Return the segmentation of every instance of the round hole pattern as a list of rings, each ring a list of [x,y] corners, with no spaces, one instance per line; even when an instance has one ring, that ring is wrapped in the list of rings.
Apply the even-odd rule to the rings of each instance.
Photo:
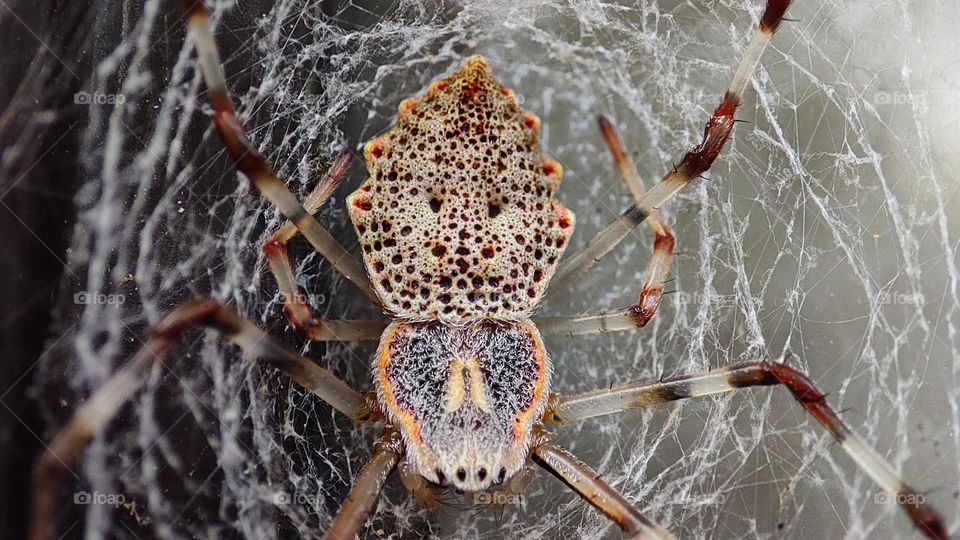
[[[439,320],[454,324],[480,319],[514,319],[528,316],[538,304],[573,230],[575,216],[553,197],[563,171],[558,163],[541,153],[538,140],[539,118],[520,109],[513,92],[499,84],[483,57],[470,57],[452,76],[433,82],[423,97],[402,101],[395,128],[367,143],[364,150],[369,178],[347,200],[370,278],[388,313],[400,320]]]

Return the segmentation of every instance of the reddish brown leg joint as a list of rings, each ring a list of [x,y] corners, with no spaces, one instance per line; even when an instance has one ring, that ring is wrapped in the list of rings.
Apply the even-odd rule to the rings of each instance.
[[[289,320],[298,331],[308,338],[317,335],[323,326],[323,321],[315,317],[311,308],[306,302],[295,282],[290,266],[287,248],[287,242],[278,238],[279,231],[263,245],[263,251],[271,266],[275,277],[279,282],[283,280],[289,282],[280,284],[281,295],[283,296],[283,309]]]
[[[785,364],[765,361],[742,366],[759,368],[753,375],[747,373],[743,376],[731,377],[730,384],[736,386],[771,385],[783,385],[789,390],[798,403],[821,423],[839,443],[843,443],[851,434],[849,429],[826,403],[826,396],[816,388],[807,375]],[[897,495],[906,495],[900,504],[917,527],[928,537],[939,540],[944,540],[948,538],[946,527],[940,516],[922,501],[912,489],[901,482]]]
[[[696,177],[709,169],[720,153],[731,134],[735,122],[733,117],[736,109],[740,104],[740,97],[727,92],[704,128],[704,134],[701,143],[686,153],[677,167],[678,171],[682,172],[690,178]]]
[[[650,276],[641,291],[638,302],[632,309],[635,323],[637,327],[643,327],[650,321],[658,309],[663,297],[663,276]],[[668,265],[673,253],[675,245],[675,239],[670,230],[665,227],[657,232],[653,249],[653,261],[662,260],[661,264]],[[650,271],[660,271],[652,269]]]
[[[768,0],[767,5],[763,14],[759,27],[760,30],[772,34],[776,30],[783,20],[783,17],[790,3],[790,0]]]

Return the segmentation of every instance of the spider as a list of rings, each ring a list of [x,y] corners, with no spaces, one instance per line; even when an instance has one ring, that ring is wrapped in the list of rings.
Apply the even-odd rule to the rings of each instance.
[[[396,127],[364,145],[368,179],[346,201],[362,250],[362,266],[313,217],[344,176],[349,160],[343,155],[301,204],[247,139],[229,95],[204,3],[186,0],[190,27],[214,111],[213,121],[237,167],[288,219],[263,247],[292,324],[311,340],[379,341],[372,365],[374,391],[358,393],[329,371],[272,340],[264,331],[214,300],[201,300],[178,307],[157,326],[146,345],[84,404],[36,462],[31,535],[36,540],[52,537],[56,489],[65,469],[141,385],[147,367],[164,357],[185,329],[202,324],[215,329],[255,358],[268,362],[357,423],[384,423],[382,435],[326,532],[327,539],[355,538],[394,469],[419,502],[435,502],[444,491],[521,493],[530,479],[533,462],[552,474],[635,538],[673,538],[669,531],[643,515],[588,466],[558,444],[545,428],[636,408],[755,386],[781,385],[839,442],[841,447],[878,485],[895,494],[918,529],[931,538],[947,538],[945,524],[879,455],[843,423],[808,377],[789,366],[768,360],[736,364],[721,369],[569,395],[550,393],[551,366],[541,337],[628,330],[645,326],[658,309],[675,242],[657,209],[682,188],[709,169],[731,135],[742,93],[787,10],[790,0],[769,0],[746,54],[704,130],[703,137],[651,190],[646,191],[611,122],[601,118],[600,130],[635,200],[619,217],[561,263],[576,218],[555,196],[563,172],[559,163],[539,152],[539,118],[520,109],[512,91],[500,85],[483,57],[470,57],[451,76],[433,82],[422,97],[401,101]],[[644,221],[655,235],[653,254],[637,304],[625,309],[568,317],[532,318],[538,304],[581,275]],[[285,246],[298,232],[392,320],[389,324],[371,320],[324,320],[314,315],[300,293]]]

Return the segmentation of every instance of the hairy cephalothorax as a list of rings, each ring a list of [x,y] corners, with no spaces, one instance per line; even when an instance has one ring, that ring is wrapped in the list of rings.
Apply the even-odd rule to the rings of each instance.
[[[417,473],[432,482],[443,485],[450,484],[460,490],[478,492],[500,483],[520,470],[526,459],[534,425],[543,412],[549,387],[549,363],[538,332],[530,320],[512,323],[487,322],[461,327],[453,327],[439,323],[393,323],[385,332],[375,359],[374,374],[379,402],[391,424],[400,430],[407,450],[406,459]]]
[[[809,378],[786,364],[764,360],[652,382],[631,383],[573,395],[549,393],[551,368],[541,336],[621,331],[645,326],[659,306],[675,240],[657,210],[667,199],[710,168],[731,136],[736,109],[749,79],[785,13],[789,0],[768,0],[758,28],[720,102],[705,127],[702,142],[683,155],[652,189],[646,192],[611,123],[601,119],[601,131],[635,200],[618,218],[560,263],[575,221],[556,197],[561,167],[539,151],[539,119],[519,109],[511,91],[499,85],[482,57],[470,57],[451,77],[434,82],[422,98],[402,101],[396,128],[365,145],[368,179],[347,201],[363,253],[363,266],[312,217],[345,174],[348,159],[340,158],[303,204],[292,194],[248,140],[230,98],[203,2],[187,0],[190,27],[214,111],[213,121],[237,167],[288,219],[264,247],[291,322],[312,340],[380,341],[372,367],[374,391],[360,394],[328,370],[272,340],[263,330],[211,299],[182,305],[167,316],[135,358],[92,396],[37,461],[31,535],[37,540],[53,536],[57,486],[66,464],[76,460],[91,437],[100,432],[144,380],[146,368],[163,357],[185,329],[201,324],[215,329],[247,351],[247,357],[268,362],[357,423],[384,422],[383,434],[332,523],[324,523],[327,538],[350,539],[361,529],[389,475],[395,470],[421,503],[436,502],[442,490],[521,492],[530,478],[531,462],[544,468],[636,538],[672,538],[667,529],[650,520],[585,464],[556,443],[546,426],[753,386],[781,385],[839,442],[839,446],[881,487],[893,494],[921,532],[932,538],[947,538],[943,521],[870,446],[844,424]],[[624,237],[646,220],[655,236],[653,255],[637,304],[622,309],[567,317],[536,317],[533,313],[542,299],[571,282],[617,246]],[[298,232],[392,320],[325,320],[314,315],[299,293],[285,244]]]

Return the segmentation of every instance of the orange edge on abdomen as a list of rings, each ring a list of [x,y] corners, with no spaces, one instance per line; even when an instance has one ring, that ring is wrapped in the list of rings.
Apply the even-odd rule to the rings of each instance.
[[[542,399],[547,377],[547,364],[545,354],[545,350],[542,341],[534,330],[530,327],[530,323],[524,323],[524,329],[536,344],[534,355],[539,371],[539,376],[537,384],[534,389],[534,395],[529,406],[517,413],[512,430],[515,441],[522,441],[525,434],[525,425],[529,416],[535,412]]]
[[[390,345],[396,333],[403,328],[403,324],[397,326],[384,335],[381,341],[380,351],[378,355],[377,368],[380,384],[388,410],[396,417],[403,429],[407,433],[418,443],[422,442],[420,426],[413,415],[408,413],[398,404],[387,376],[386,369],[390,359]]]

